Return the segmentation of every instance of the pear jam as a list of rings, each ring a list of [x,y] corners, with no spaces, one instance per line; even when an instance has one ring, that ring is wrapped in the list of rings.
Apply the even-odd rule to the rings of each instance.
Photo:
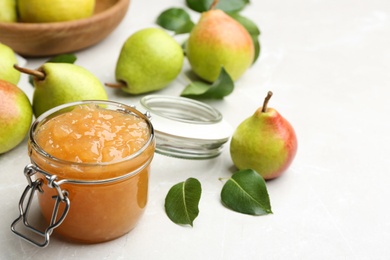
[[[106,241],[119,237],[133,229],[141,216],[147,203],[148,183],[150,168],[150,164],[154,154],[155,144],[153,128],[146,116],[134,109],[123,105],[119,108],[119,103],[101,101],[83,101],[78,104],[55,111],[42,119],[38,119],[31,131],[29,143],[30,160],[43,171],[56,176],[61,185],[61,189],[65,190],[70,202],[69,210],[63,222],[53,232],[71,240],[88,243],[94,243]],[[38,193],[39,206],[46,221],[49,222],[52,217],[55,200],[51,197],[56,196],[56,190],[50,187],[42,174],[38,172],[36,178],[44,179],[43,192]],[[58,216],[64,210],[62,206],[59,210]]]
[[[122,159],[132,154],[137,151],[145,144],[148,139],[149,131],[144,120],[137,117],[127,115],[117,111],[103,109],[93,105],[85,106],[86,105],[77,107],[70,112],[58,116],[52,119],[42,126],[37,133],[36,138],[37,143],[50,155],[60,159],[74,162],[87,163],[92,163],[109,162]]]

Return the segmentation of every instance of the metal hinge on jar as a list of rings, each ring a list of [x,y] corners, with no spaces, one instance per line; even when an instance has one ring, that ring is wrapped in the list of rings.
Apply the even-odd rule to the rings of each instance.
[[[38,247],[45,247],[49,244],[50,236],[55,228],[59,226],[64,220],[70,208],[70,201],[66,190],[62,190],[57,182],[57,176],[48,174],[35,165],[30,164],[25,167],[24,172],[28,182],[28,184],[21,197],[19,203],[19,216],[11,225],[12,232],[27,241]],[[39,178],[33,181],[32,176],[38,172],[44,175],[47,181],[47,186],[56,190],[58,195],[52,197],[55,201],[52,216],[48,227],[43,231],[29,224],[29,214],[32,202],[36,191],[42,192],[43,179]],[[17,230],[17,225],[20,221],[28,231],[31,231],[38,236],[33,236],[32,234],[28,235]],[[61,203],[64,203],[65,207],[60,217],[58,217],[58,213]]]

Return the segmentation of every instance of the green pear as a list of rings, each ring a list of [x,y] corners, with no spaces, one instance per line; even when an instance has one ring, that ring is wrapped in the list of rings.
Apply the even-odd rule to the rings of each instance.
[[[0,154],[4,153],[12,149],[22,142],[26,135],[31,125],[33,114],[31,104],[28,98],[24,92],[14,84],[0,79]]]
[[[18,10],[21,22],[36,23],[46,23],[55,22],[70,21],[85,18],[92,16],[94,10],[95,4],[95,0],[28,0],[18,0]]]
[[[31,70],[15,66],[15,67],[23,72],[34,75],[33,85],[34,84],[33,102],[32,103],[34,115],[37,117],[46,111],[56,106],[71,102],[83,100],[107,100],[108,98],[104,87],[99,80],[90,72],[84,68],[74,64],[66,63],[51,63],[49,62],[44,64],[36,70]]]
[[[1,0],[0,3],[0,22],[17,22],[18,17],[17,15],[16,0]]]
[[[190,33],[186,46],[186,54],[189,62],[194,73],[206,81],[213,82],[217,79],[221,70],[222,65],[234,81],[241,77],[244,73],[253,63],[255,52],[254,44],[250,35],[246,29],[239,23],[221,10],[216,10],[212,9],[202,13],[199,20]]]
[[[129,37],[125,42],[121,50],[117,61],[115,73],[117,81],[121,83],[122,90],[131,94],[140,94],[159,90],[164,88],[177,77],[181,70],[183,65],[184,57],[183,51],[180,45],[169,35],[161,29],[157,28],[147,28],[136,32]],[[107,84],[107,86],[112,86],[112,84]]]
[[[264,102],[263,106],[258,109],[252,116],[244,120],[236,129],[232,136],[230,146],[230,154],[234,164],[239,169],[252,169],[258,172],[263,178],[267,180],[275,178],[284,173],[291,164],[296,154],[298,145],[296,135],[292,125],[273,108],[267,108],[268,102],[272,95],[272,92],[269,92]]]
[[[8,81],[16,85],[19,82],[20,78],[20,72],[14,69],[13,65],[17,63],[17,58],[13,50],[8,46],[4,44],[0,43],[0,79]]]

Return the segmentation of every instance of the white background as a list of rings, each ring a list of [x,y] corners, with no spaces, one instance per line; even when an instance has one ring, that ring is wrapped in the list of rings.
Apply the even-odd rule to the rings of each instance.
[[[0,156],[0,259],[390,259],[390,174],[389,159],[390,151],[389,124],[390,101],[390,3],[386,0],[357,1],[349,0],[308,0],[290,1],[252,0],[242,14],[253,20],[260,28],[262,49],[260,58],[236,84],[234,92],[223,100],[205,101],[221,111],[226,121],[235,127],[261,105],[268,89],[275,93],[269,104],[274,107],[292,123],[298,135],[299,147],[296,158],[289,170],[281,177],[267,183],[274,214],[258,217],[240,214],[226,209],[220,202],[220,191],[223,184],[218,178],[228,178],[234,171],[227,144],[222,155],[216,159],[199,161],[182,160],[156,155],[152,165],[148,207],[138,226],[128,234],[114,241],[93,245],[72,244],[54,237],[47,248],[39,249],[23,241],[11,233],[10,224],[17,217],[19,197],[27,184],[22,171],[29,161],[25,141],[13,150]],[[109,37],[97,45],[77,53],[77,64],[87,68],[103,82],[113,82],[115,65],[121,47],[126,38],[139,29],[155,26],[155,18],[165,9],[171,7],[184,7],[184,0],[146,1],[134,0],[123,22]],[[203,190],[200,205],[200,213],[192,228],[179,226],[170,221],[164,211],[164,199],[170,187],[188,178],[195,177],[201,182]],[[136,104],[142,96],[131,96],[107,88],[110,99],[130,104]],[[180,75],[177,80],[158,94],[179,95],[187,83]],[[27,82],[27,77],[23,76],[19,85],[31,99],[33,89]],[[27,68],[38,68],[46,59],[27,59]],[[198,13],[191,12],[194,21],[198,20]]]

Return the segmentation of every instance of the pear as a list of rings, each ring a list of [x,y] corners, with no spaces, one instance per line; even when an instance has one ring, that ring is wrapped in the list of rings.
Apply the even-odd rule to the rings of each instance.
[[[16,0],[1,0],[0,3],[0,22],[17,22],[18,17],[17,15]]]
[[[112,87],[119,87],[124,91],[131,94],[140,94],[159,90],[164,88],[177,77],[181,70],[183,65],[184,57],[183,51],[180,45],[171,36],[161,29],[157,28],[147,28],[138,31],[131,35],[125,42],[120,52],[117,62],[115,72],[116,80],[120,83],[116,85],[108,83],[106,85]]]
[[[4,44],[0,43],[0,79],[8,81],[16,85],[19,82],[20,78],[20,72],[14,69],[13,65],[17,63],[17,58],[13,50],[8,46]]]
[[[263,105],[250,117],[244,120],[236,129],[232,136],[230,146],[230,154],[234,164],[239,169],[252,169],[258,172],[266,180],[272,179],[280,176],[285,172],[292,162],[296,154],[298,145],[296,135],[292,125],[273,108],[266,107],[273,93],[269,91]]]
[[[28,0],[18,0],[18,10],[21,22],[38,23],[43,23],[58,22],[76,20],[92,16],[94,10],[95,4],[95,0]]]
[[[36,70],[31,70],[15,66],[18,70],[35,76],[33,82],[34,86],[33,101],[32,103],[34,115],[37,117],[46,111],[56,106],[71,102],[82,100],[107,100],[108,98],[104,87],[99,80],[90,72],[84,68],[74,64],[66,63],[51,63],[49,62],[44,64]]]
[[[255,52],[254,44],[250,35],[246,29],[239,23],[221,10],[213,9],[217,2],[215,0],[210,10],[202,13],[199,20],[190,33],[186,46],[186,54],[189,62],[194,73],[206,81],[213,82],[217,79],[221,70],[222,65],[234,81],[241,77],[244,73],[253,63]]]
[[[31,104],[28,98],[24,92],[14,84],[0,79],[0,154],[7,152],[15,147],[23,141],[30,127],[33,115]]]

